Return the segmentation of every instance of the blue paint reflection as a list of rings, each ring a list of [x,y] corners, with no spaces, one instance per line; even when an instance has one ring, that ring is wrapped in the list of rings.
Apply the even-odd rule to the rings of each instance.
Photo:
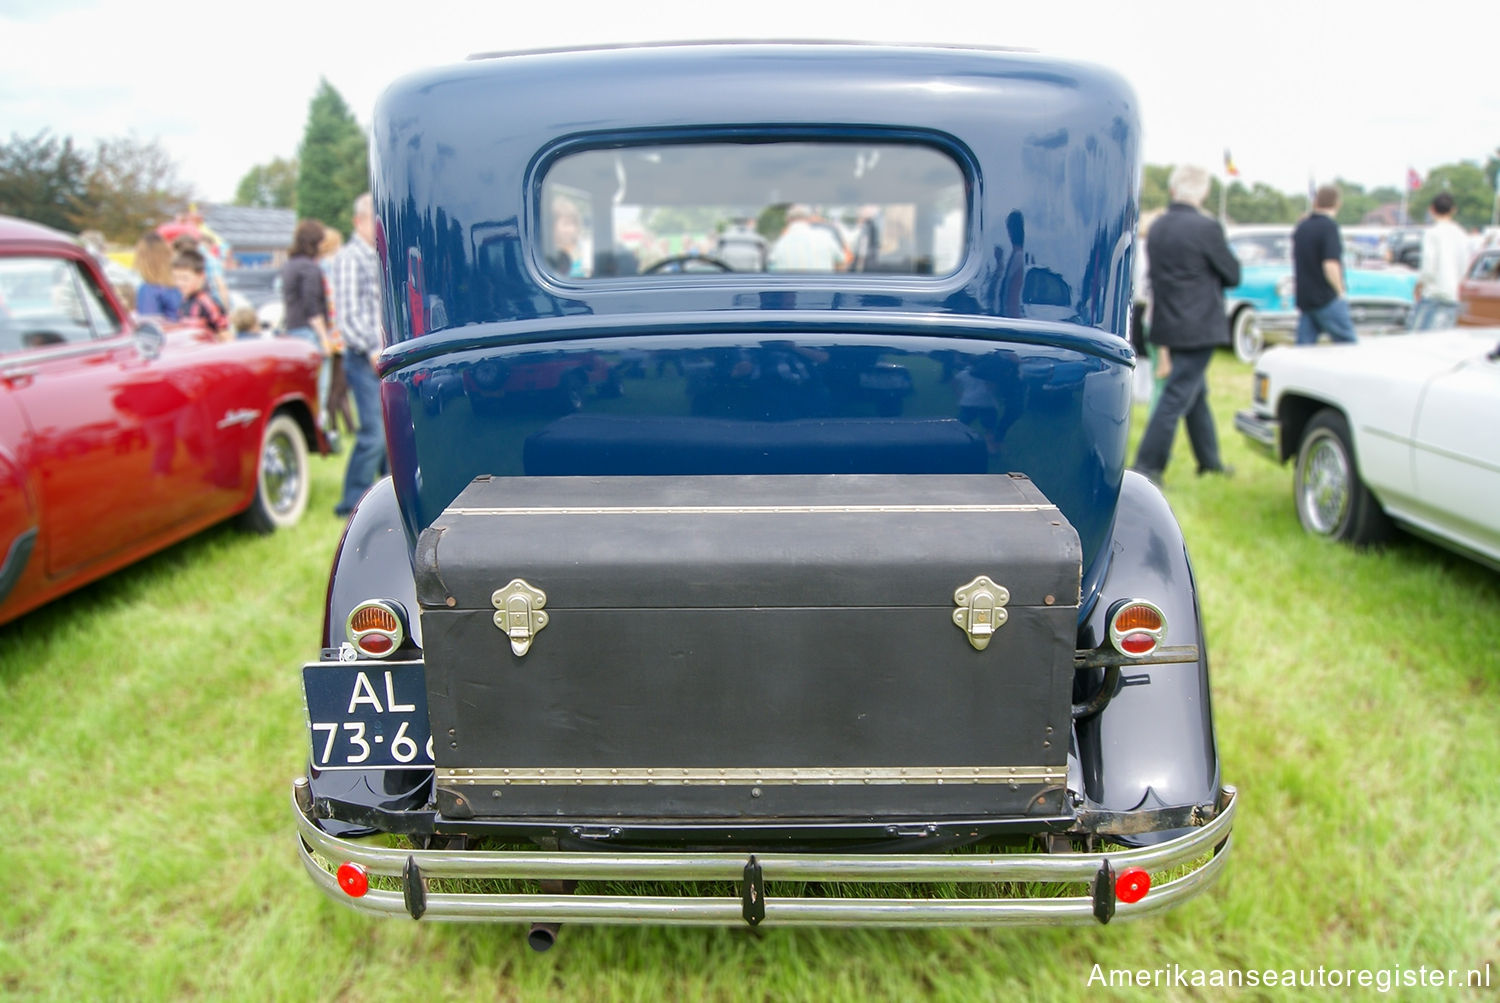
[[[531,345],[496,346],[446,353],[387,375],[387,409],[408,418],[391,429],[397,488],[415,535],[475,476],[851,473],[1027,473],[1073,522],[1089,555],[1102,544],[1123,464],[1129,369],[1118,362],[1057,346],[907,337],[806,336],[751,339],[708,334],[697,338],[648,336],[589,339],[541,348]]]

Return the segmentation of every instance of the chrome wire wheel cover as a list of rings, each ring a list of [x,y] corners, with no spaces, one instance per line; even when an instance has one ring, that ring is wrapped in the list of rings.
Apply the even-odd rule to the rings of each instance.
[[[297,507],[301,491],[302,473],[294,446],[285,432],[279,431],[265,439],[261,464],[262,493],[266,502],[277,515],[285,515]]]
[[[1305,522],[1310,529],[1321,535],[1334,535],[1347,519],[1350,504],[1352,472],[1347,454],[1335,437],[1328,434],[1320,434],[1308,448],[1299,500]]]
[[[1237,358],[1245,363],[1255,363],[1264,348],[1264,340],[1260,330],[1254,319],[1254,312],[1248,308],[1235,315],[1232,334],[1233,338],[1233,349]]]

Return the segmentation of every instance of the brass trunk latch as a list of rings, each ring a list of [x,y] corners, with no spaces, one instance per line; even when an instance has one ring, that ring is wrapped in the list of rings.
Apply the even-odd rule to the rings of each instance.
[[[518,656],[525,656],[537,633],[545,627],[549,621],[548,614],[542,611],[546,601],[545,593],[521,579],[514,579],[505,587],[493,592],[492,601],[497,611],[494,615],[494,624],[508,635],[513,653]]]
[[[978,650],[985,650],[994,633],[1008,620],[1008,613],[1005,607],[1010,597],[1007,589],[998,585],[986,576],[981,575],[956,590],[953,597],[959,608],[953,614],[954,621],[966,634],[972,646]]]

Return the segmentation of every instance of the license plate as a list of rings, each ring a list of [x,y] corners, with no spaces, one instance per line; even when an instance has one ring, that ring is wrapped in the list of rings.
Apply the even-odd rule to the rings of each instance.
[[[304,693],[310,731],[312,764],[319,769],[371,769],[433,766],[434,760],[426,698],[423,662],[373,663],[319,662],[304,665]]]

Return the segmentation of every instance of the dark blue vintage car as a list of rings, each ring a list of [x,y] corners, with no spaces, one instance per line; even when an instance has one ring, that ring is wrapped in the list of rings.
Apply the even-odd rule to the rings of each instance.
[[[1226,861],[1235,792],[1221,785],[1198,603],[1181,532],[1158,490],[1124,468],[1133,358],[1126,335],[1139,165],[1138,106],[1128,86],[1101,69],[1003,51],[834,44],[701,44],[495,55],[400,80],[379,100],[371,143],[387,344],[379,362],[393,474],[358,505],[334,563],[319,659],[303,668],[312,760],[292,789],[304,863],[315,884],[357,910],[430,919],[531,921],[533,946],[550,946],[559,922],[935,924],[1089,923],[1156,913],[1204,889]],[[909,884],[912,897],[842,897],[829,881]]]

